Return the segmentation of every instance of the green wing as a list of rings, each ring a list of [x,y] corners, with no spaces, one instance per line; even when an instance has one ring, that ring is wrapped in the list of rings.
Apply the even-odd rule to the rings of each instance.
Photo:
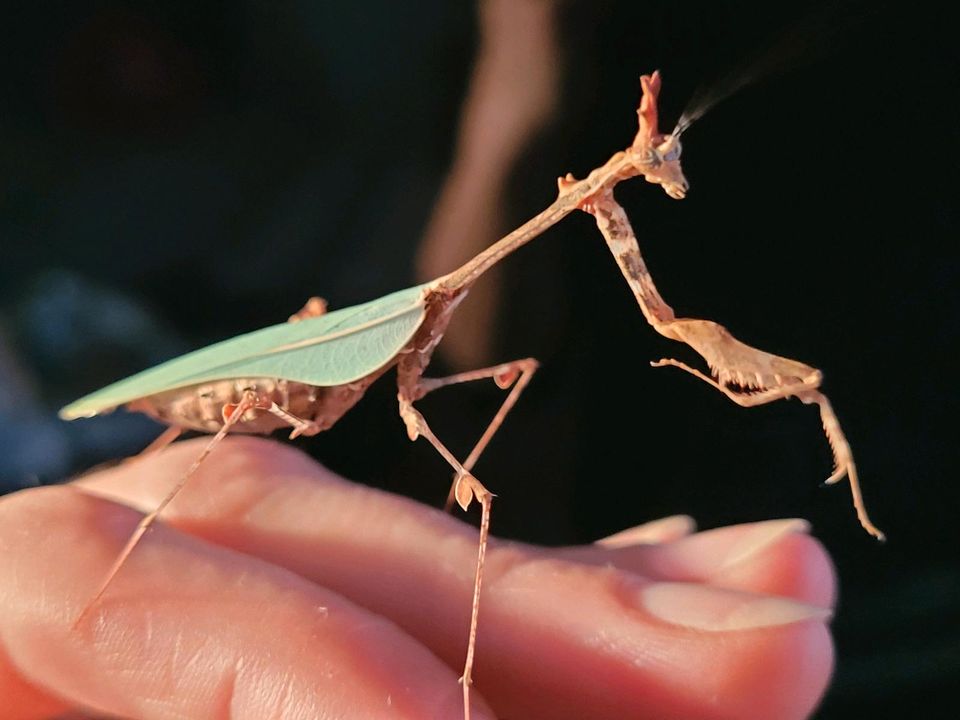
[[[294,323],[284,323],[232,338],[184,355],[105,387],[66,406],[60,412],[60,417],[69,420],[105,412],[138,398],[200,383],[243,377],[269,377],[318,386],[335,386],[359,379],[384,366],[408,343],[422,323],[425,315],[424,294],[425,284],[396,292],[376,300]]]

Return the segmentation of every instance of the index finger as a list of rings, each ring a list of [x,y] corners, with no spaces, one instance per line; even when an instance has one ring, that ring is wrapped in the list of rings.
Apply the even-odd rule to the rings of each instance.
[[[58,697],[67,705],[137,719],[295,718],[460,718],[462,697],[454,672],[394,624],[313,583],[267,562],[158,526],[78,629],[71,626],[140,516],[135,511],[67,486],[28,490],[0,501],[0,652],[25,681],[46,692],[46,696],[13,698],[22,717],[40,717],[35,704]],[[492,717],[478,702],[475,717]]]
[[[553,551],[496,540],[488,552],[474,678],[490,702],[504,717],[570,719],[695,717],[700,718],[806,718],[827,683],[832,665],[832,649],[826,624],[830,609],[760,592],[733,591],[703,583],[650,578],[610,566],[568,561]],[[463,663],[476,559],[476,531],[451,517],[403,498],[346,482],[289,447],[250,438],[232,438],[168,509],[166,521],[185,531],[266,559],[324,584],[394,620],[453,667]],[[83,479],[84,487],[142,508],[153,508],[196,455],[197,444],[188,441],[140,464]]]

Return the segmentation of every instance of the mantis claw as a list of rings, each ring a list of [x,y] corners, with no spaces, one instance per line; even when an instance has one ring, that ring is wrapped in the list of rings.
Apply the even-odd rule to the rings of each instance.
[[[841,466],[836,469],[833,474],[821,483],[825,486],[833,485],[841,481],[848,474],[848,470],[846,466]]]

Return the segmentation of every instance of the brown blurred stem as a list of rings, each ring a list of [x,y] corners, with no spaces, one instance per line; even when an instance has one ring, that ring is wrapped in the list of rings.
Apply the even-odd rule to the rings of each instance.
[[[478,4],[481,44],[462,112],[454,160],[417,253],[416,272],[421,282],[449,273],[497,239],[506,225],[506,199],[503,191],[511,171],[525,147],[551,116],[556,102],[559,79],[558,54],[555,32],[555,3],[550,0],[483,0]],[[499,268],[494,268],[474,286],[445,335],[445,341],[438,351],[454,370],[488,364],[493,360],[495,330],[500,301],[502,278]]]

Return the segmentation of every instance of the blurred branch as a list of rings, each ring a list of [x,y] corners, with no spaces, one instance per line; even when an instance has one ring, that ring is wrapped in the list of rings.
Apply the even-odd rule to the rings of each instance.
[[[556,104],[560,76],[556,35],[556,3],[549,0],[480,0],[479,9],[481,44],[462,112],[454,160],[417,253],[416,268],[419,282],[442,276],[497,240],[505,224],[506,204],[503,188],[519,156],[550,117]],[[477,284],[459,310],[457,319],[449,328],[439,352],[453,368],[475,367],[491,363],[501,290],[501,275],[498,268]]]

